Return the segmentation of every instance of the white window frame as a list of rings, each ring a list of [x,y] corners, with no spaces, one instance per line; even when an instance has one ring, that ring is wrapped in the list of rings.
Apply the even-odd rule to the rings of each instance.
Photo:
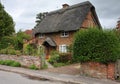
[[[69,37],[69,32],[64,31],[62,32],[61,33],[61,37]]]
[[[59,52],[62,53],[67,53],[67,45],[65,44],[61,44],[63,45],[59,45]]]
[[[42,33],[40,33],[39,36],[39,38],[44,38],[45,35]]]

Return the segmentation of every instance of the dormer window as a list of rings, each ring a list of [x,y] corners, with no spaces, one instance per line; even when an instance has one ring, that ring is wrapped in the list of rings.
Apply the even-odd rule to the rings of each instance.
[[[61,37],[68,37],[69,36],[69,32],[64,31],[62,32],[61,33]]]
[[[44,38],[45,35],[42,33],[40,33],[39,36],[39,38]]]

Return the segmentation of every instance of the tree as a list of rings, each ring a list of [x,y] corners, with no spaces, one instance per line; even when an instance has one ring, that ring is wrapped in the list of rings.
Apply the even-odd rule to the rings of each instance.
[[[45,18],[48,13],[49,12],[45,12],[37,14],[36,20],[37,18],[36,23],[37,23],[35,27],[38,26],[39,23]]]
[[[0,39],[4,36],[9,36],[13,34],[15,32],[14,27],[15,25],[12,18],[4,9],[3,5],[0,3]]]

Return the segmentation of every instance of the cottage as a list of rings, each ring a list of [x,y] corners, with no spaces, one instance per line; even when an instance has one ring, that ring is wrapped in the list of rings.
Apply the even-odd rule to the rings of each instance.
[[[95,8],[89,1],[85,1],[87,2],[84,2],[70,6],[67,4],[63,4],[63,8],[52,12],[49,12],[47,15],[37,27],[33,30],[35,37],[36,38],[39,45],[44,45],[45,49],[45,53],[48,59],[49,55],[50,57],[50,53],[52,50],[56,50],[62,53],[66,53],[67,51],[67,46],[69,46],[73,41],[73,37],[75,32],[81,29],[87,29],[88,27],[92,27],[96,26],[100,28],[101,28],[101,26],[96,13]]]

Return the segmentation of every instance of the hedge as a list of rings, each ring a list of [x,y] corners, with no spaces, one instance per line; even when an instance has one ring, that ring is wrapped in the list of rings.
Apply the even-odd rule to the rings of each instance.
[[[96,28],[90,28],[86,30],[82,30],[78,31],[75,35],[75,38],[73,46],[73,55],[74,61],[79,62],[85,62],[92,61],[97,62],[104,63],[106,64],[110,62],[114,62],[118,59],[120,58],[120,43],[118,38],[115,32],[111,30],[100,30]]]

